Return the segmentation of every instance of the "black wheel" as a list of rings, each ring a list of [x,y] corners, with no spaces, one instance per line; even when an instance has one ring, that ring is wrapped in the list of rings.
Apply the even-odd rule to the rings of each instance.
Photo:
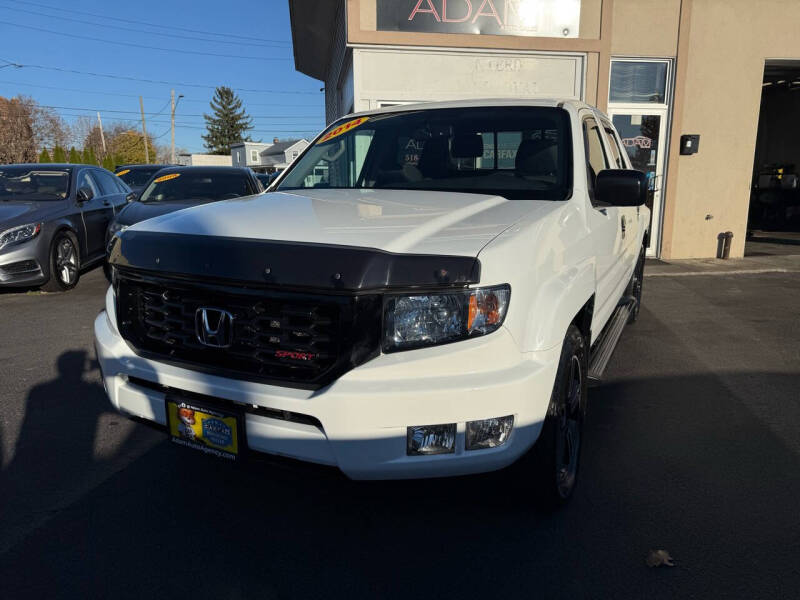
[[[642,247],[637,263],[630,281],[626,290],[626,295],[635,298],[636,303],[628,318],[628,324],[635,322],[638,318],[641,304],[642,294],[642,288],[644,272],[645,256],[645,248]]]
[[[588,363],[588,353],[583,335],[575,325],[571,324],[565,337],[551,400],[540,437],[523,463],[531,468],[525,471],[532,471],[533,479],[530,483],[538,505],[545,510],[551,510],[567,504],[576,486],[582,447],[583,428],[586,412],[588,387],[587,383]]]
[[[56,234],[51,244],[50,257],[50,279],[42,286],[43,290],[50,292],[62,292],[72,289],[77,285],[80,275],[80,256],[76,238],[69,231]]]

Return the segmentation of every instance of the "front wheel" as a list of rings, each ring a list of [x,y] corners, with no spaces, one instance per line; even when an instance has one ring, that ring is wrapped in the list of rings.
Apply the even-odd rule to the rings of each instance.
[[[72,289],[77,285],[80,275],[80,258],[77,241],[70,232],[60,232],[53,239],[50,252],[50,279],[42,286],[43,290],[50,292],[62,292]]]
[[[547,510],[558,508],[568,502],[576,486],[582,447],[583,429],[586,412],[587,395],[588,353],[585,340],[579,329],[573,324],[569,328],[565,337],[550,403],[541,434],[531,451],[523,461],[526,476],[533,477],[528,482],[539,506]]]

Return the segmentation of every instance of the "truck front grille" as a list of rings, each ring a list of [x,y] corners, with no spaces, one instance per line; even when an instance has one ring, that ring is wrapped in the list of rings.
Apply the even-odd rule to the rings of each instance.
[[[116,284],[119,329],[125,339],[140,355],[182,364],[211,373],[298,387],[318,388],[378,354],[381,311],[380,296],[351,296],[282,292],[264,289],[240,288],[208,283],[186,282],[179,279],[155,278],[134,273],[120,274]],[[232,315],[232,325],[221,348],[210,345],[197,312],[205,308]],[[215,344],[222,340],[210,339]]]

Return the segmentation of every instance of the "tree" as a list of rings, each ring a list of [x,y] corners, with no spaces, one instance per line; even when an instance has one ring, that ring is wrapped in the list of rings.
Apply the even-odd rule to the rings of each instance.
[[[231,145],[245,141],[251,141],[250,137],[245,134],[253,128],[253,122],[242,107],[242,101],[234,94],[233,90],[224,86],[216,88],[214,97],[210,103],[214,115],[203,115],[206,122],[207,134],[202,136],[206,148],[213,154],[222,155],[231,154]]]
[[[70,148],[68,161],[72,164],[81,164],[81,156],[74,146]]]
[[[116,164],[112,156],[107,154],[103,159],[102,164],[103,168],[108,169],[106,170],[114,171]]]
[[[52,147],[59,145],[65,146],[69,143],[72,136],[72,132],[69,126],[55,110],[40,105],[30,97],[18,96],[19,101],[26,106],[30,116],[34,141],[37,151],[43,148]]]
[[[98,165],[98,161],[95,154],[94,149],[90,146],[83,148],[82,157],[82,163],[90,165]]]
[[[145,158],[144,139],[142,133],[137,130],[129,129],[122,129],[116,125],[110,132],[110,137],[106,139],[109,146],[110,153],[113,157],[116,164],[141,164],[146,162]],[[156,158],[156,149],[151,136],[148,136],[148,146],[149,156],[152,161]]]
[[[54,149],[53,156],[53,163],[67,163],[67,158],[65,149],[59,145],[56,145]]]
[[[39,156],[39,163],[50,163],[52,162],[49,154],[46,148],[44,148],[41,152]]]
[[[37,158],[36,142],[34,137],[32,117],[30,107],[18,98],[7,99],[0,96],[0,164],[34,162]]]

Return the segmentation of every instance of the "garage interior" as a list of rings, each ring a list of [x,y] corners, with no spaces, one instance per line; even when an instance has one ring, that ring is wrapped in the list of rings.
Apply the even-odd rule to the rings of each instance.
[[[767,61],[765,66],[751,189],[746,255],[771,254],[800,254],[800,60],[794,61]]]

